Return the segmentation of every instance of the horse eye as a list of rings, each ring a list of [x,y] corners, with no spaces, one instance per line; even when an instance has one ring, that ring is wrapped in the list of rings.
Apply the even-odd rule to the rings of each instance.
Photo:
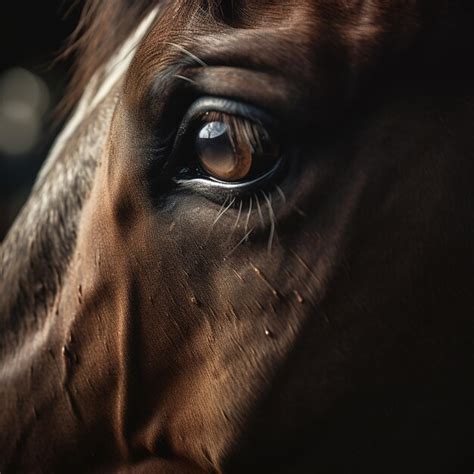
[[[279,158],[279,147],[261,124],[236,116],[219,113],[209,113],[205,115],[208,121],[198,131],[195,140],[195,147],[200,167],[212,178],[220,181],[235,182],[257,178],[274,167]]]

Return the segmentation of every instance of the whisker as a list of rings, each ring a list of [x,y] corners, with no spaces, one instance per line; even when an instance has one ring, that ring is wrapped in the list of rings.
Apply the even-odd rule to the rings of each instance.
[[[228,243],[229,243],[237,228],[239,223],[242,211],[243,204],[243,200],[240,200],[240,203],[238,212],[237,217],[232,228],[232,230],[228,237],[227,242]]]
[[[260,204],[258,197],[255,193],[254,195],[256,200],[257,208],[260,219],[263,228],[264,224],[264,220]]]
[[[209,234],[208,237],[209,237],[213,229],[217,223],[223,216],[227,211],[234,203],[235,201],[235,196],[229,203],[228,205],[222,208],[221,209],[211,226],[209,230]]]
[[[165,146],[161,147],[146,147],[139,149],[141,151],[155,153],[160,153],[168,149],[168,146]]]
[[[220,211],[215,219],[212,224],[212,227],[216,224],[225,212],[232,206],[235,201],[235,196],[226,207],[226,205],[227,197],[223,204]]]
[[[241,216],[243,204],[243,202],[241,199],[240,203],[237,217],[233,227],[232,234],[236,229],[237,227]]]
[[[177,74],[175,74],[174,77],[185,81],[190,83],[194,85],[198,84],[193,80],[187,77]]]
[[[232,249],[228,254],[226,254],[224,258],[226,258],[228,257],[237,250],[237,248],[247,241],[252,232],[253,232],[254,228],[253,228],[246,232],[244,236]]]
[[[205,243],[206,245],[212,233],[212,231],[215,225],[225,211],[225,209],[224,209],[227,203],[229,198],[227,197],[226,197],[219,210],[217,216],[214,221],[211,225],[209,229],[205,240]]]
[[[269,238],[267,246],[267,250],[270,255],[272,247],[275,231],[275,217],[272,206],[270,198],[267,195],[266,193],[262,191],[262,194],[266,202],[268,207],[268,211],[270,222],[270,231]]]
[[[204,67],[208,66],[205,62],[192,53],[182,46],[175,43],[170,42],[166,42],[164,43],[174,47],[181,51],[189,57],[191,58],[199,64]]]
[[[299,215],[303,217],[307,217],[307,215],[303,210],[302,211],[299,207],[295,206],[293,208]]]
[[[249,222],[252,210],[253,201],[252,196],[250,196],[249,207],[246,220],[245,222],[245,226],[244,230],[246,234],[247,233],[248,227]]]
[[[286,197],[284,193],[280,187],[281,186],[277,185],[275,187],[277,191],[282,199],[285,204],[287,201]]]

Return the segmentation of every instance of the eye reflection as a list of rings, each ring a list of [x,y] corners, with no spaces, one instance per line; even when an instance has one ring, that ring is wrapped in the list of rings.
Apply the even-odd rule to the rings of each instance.
[[[208,112],[205,117],[209,121],[202,126],[197,135],[195,145],[200,166],[213,178],[223,181],[234,182],[257,177],[253,175],[268,171],[274,166],[279,157],[279,147],[272,142],[268,133],[262,125],[239,117],[216,112]]]
[[[202,128],[199,134],[199,138],[204,139],[210,139],[218,137],[226,133],[228,129],[227,125],[222,122],[213,121],[207,124]]]
[[[249,146],[240,146],[238,151],[234,146],[231,140],[231,132],[228,125],[222,122],[213,121],[205,125],[200,131],[197,140],[196,147],[201,166],[212,176],[219,179],[227,181],[237,181],[243,179],[249,172],[252,162],[252,154]]]

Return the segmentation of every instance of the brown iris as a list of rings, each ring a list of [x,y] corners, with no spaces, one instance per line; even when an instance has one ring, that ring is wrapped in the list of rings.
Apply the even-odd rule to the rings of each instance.
[[[258,175],[270,170],[276,163],[279,157],[278,148],[272,141],[267,131],[261,124],[238,117],[217,112],[212,112],[205,115],[206,122],[199,131],[196,140],[196,150],[201,167],[213,178],[224,181],[235,182],[258,177]]]

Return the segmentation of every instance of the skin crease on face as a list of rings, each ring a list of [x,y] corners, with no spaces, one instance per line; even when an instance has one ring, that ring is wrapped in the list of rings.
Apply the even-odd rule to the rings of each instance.
[[[466,61],[474,43],[468,26],[473,18],[469,3],[441,1],[239,1],[213,5],[179,1],[161,4],[125,75],[68,139],[69,160],[88,152],[98,160],[77,219],[77,233],[62,283],[44,317],[42,328],[25,362],[20,348],[15,368],[1,392],[5,409],[0,419],[5,472],[282,472],[460,473],[471,467],[474,441],[472,279],[474,224],[472,185],[474,163],[472,79]],[[196,187],[172,184],[177,165],[169,159],[175,133],[193,102],[202,97],[222,97],[260,108],[276,120],[285,167],[273,183],[246,196],[211,198]],[[192,152],[183,145],[173,152],[173,161],[186,162]]]

